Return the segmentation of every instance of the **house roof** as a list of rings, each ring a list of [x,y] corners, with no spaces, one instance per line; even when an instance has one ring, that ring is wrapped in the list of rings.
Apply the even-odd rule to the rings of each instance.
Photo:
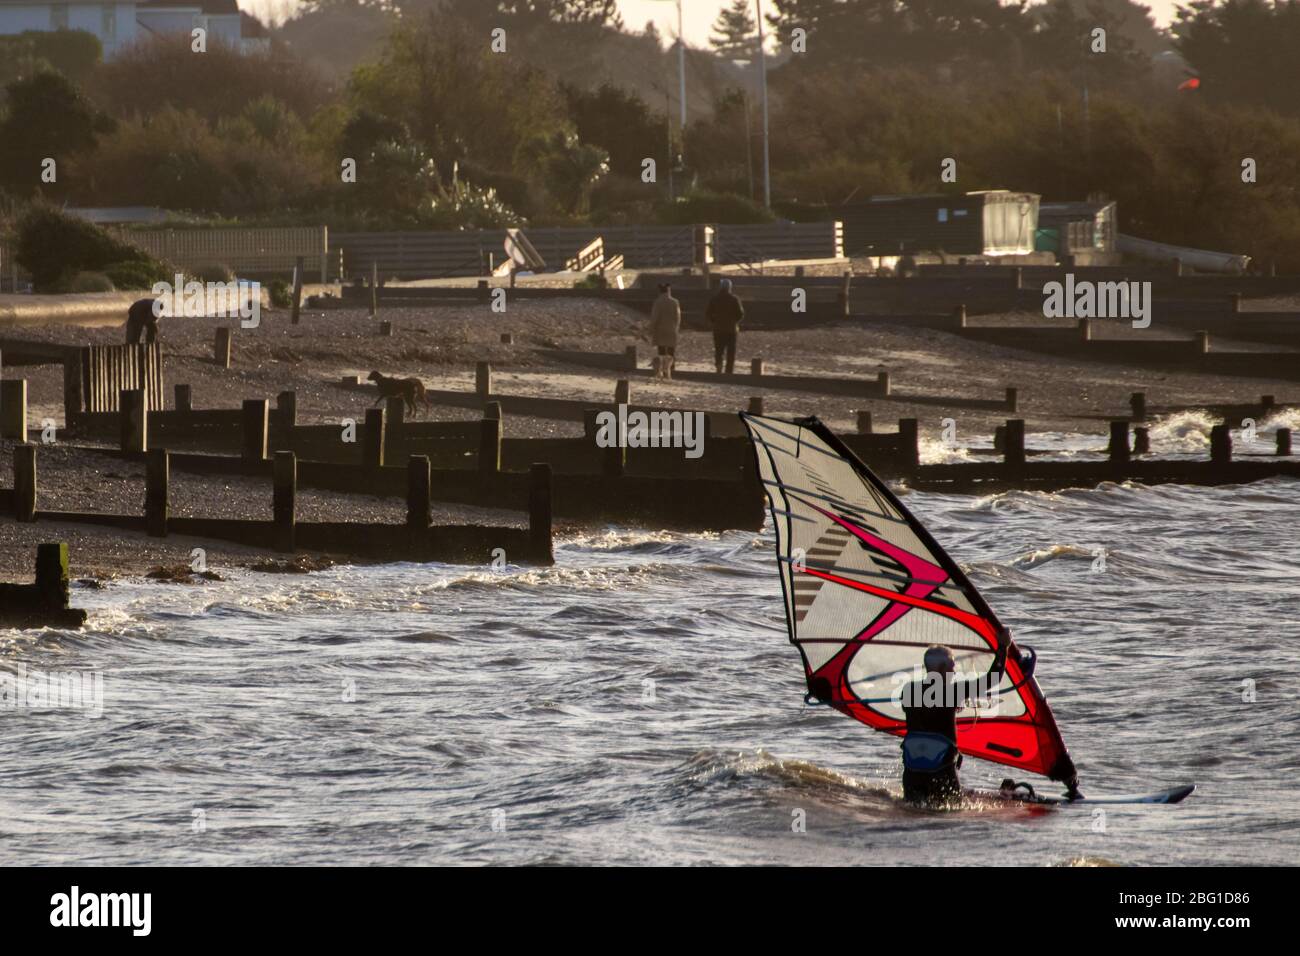
[[[189,8],[198,7],[202,13],[210,15],[234,15],[240,13],[237,0],[136,0],[136,7],[143,9]]]

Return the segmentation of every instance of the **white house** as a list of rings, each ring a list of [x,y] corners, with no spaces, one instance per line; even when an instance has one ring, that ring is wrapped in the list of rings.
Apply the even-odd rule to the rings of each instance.
[[[263,51],[269,48],[269,37],[264,27],[254,18],[240,12],[236,0],[109,0],[103,2],[32,0],[0,0],[0,35],[14,35],[29,31],[81,30],[94,34],[103,46],[105,59],[110,59],[132,43],[151,35],[172,32],[188,33],[197,27],[207,29],[209,39],[218,38],[246,52]]]

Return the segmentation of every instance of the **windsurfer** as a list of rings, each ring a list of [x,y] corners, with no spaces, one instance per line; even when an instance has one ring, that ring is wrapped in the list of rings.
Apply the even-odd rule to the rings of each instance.
[[[970,679],[956,679],[954,655],[947,646],[933,645],[924,654],[924,676],[901,687],[901,701],[906,721],[906,735],[903,742],[903,787],[905,800],[933,807],[948,805],[959,800],[962,792],[958,775],[961,759],[957,746],[956,714],[971,700],[988,697],[996,689],[1005,668],[1005,650],[999,650],[989,673]]]

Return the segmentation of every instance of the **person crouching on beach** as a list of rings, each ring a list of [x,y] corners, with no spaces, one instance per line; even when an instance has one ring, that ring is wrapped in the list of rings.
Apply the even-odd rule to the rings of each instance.
[[[680,302],[672,296],[670,284],[659,284],[660,294],[653,303],[651,314],[650,329],[652,343],[657,347],[657,354],[654,359],[654,366],[656,377],[671,380],[673,367],[675,360],[675,351],[682,318]]]
[[[153,343],[158,340],[159,328],[159,312],[162,303],[153,297],[135,301],[129,308],[126,326],[126,344],[139,344],[142,340],[146,343]]]

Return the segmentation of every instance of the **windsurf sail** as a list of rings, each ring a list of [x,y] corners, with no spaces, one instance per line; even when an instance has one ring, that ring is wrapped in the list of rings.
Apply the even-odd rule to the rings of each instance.
[[[957,565],[891,491],[817,418],[789,421],[741,413],[757,454],[758,469],[775,525],[778,561],[790,638],[802,655],[810,696],[878,730],[901,736],[907,728],[898,696],[899,676],[916,674],[928,647],[939,643],[952,649],[959,672],[990,674],[999,649],[1006,649],[1006,667],[994,693],[996,708],[964,708],[957,713],[957,744],[960,752],[1072,784],[1075,771],[1050,708],[1032,674],[1026,673],[1009,633]]]

